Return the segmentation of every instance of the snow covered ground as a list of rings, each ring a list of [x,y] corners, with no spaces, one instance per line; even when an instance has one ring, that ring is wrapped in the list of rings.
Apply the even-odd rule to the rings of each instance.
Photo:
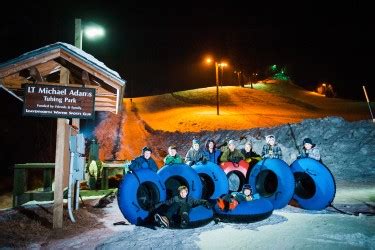
[[[289,206],[279,210],[275,210],[272,216],[265,220],[259,222],[246,224],[220,223],[216,225],[212,222],[201,228],[183,230],[161,229],[154,229],[132,226],[121,226],[120,232],[98,243],[97,249],[127,249],[131,248],[146,249],[288,249],[375,249],[375,216],[367,216],[362,213],[358,216],[341,214],[336,212],[331,208],[320,211],[309,211]],[[293,162],[298,152],[291,137],[291,128],[299,145],[306,136],[310,136],[320,149],[323,161],[330,169],[335,177],[337,184],[337,192],[334,202],[335,206],[349,213],[361,211],[374,213],[375,195],[375,146],[375,124],[369,121],[363,121],[349,122],[340,117],[327,117],[316,119],[306,119],[299,123],[274,127],[235,131],[214,131],[222,137],[238,138],[242,135],[253,141],[255,150],[259,153],[264,141],[264,135],[269,134],[275,135],[283,151],[285,161],[289,164]],[[213,132],[199,133],[203,140],[212,136]],[[179,137],[174,136],[173,140],[181,140],[187,136],[182,133]],[[239,148],[245,142],[237,141]]]
[[[114,226],[113,223],[124,220],[116,201],[109,206],[103,209],[105,216],[97,222],[104,223],[105,227],[91,230],[67,239],[55,240],[44,246],[47,248],[60,249],[78,248],[83,249],[205,249],[330,249],[375,249],[375,216],[353,216],[337,213],[332,210],[314,211],[308,211],[288,206],[282,209],[274,211],[273,215],[262,221],[246,224],[222,223],[216,224],[212,222],[205,226],[199,228],[182,230],[176,229],[149,228],[131,225]],[[356,200],[368,201],[370,196],[375,197],[375,188],[364,188],[359,190],[351,188],[347,188],[338,193],[335,199],[347,205],[340,207],[348,211],[360,208],[361,204]],[[28,247],[38,249],[42,245],[33,243]]]
[[[368,116],[365,103],[324,97],[287,84],[256,84],[255,89],[232,87],[221,87],[221,115],[217,117],[214,105],[214,88],[174,93],[167,95],[139,98],[134,98],[131,110],[140,122],[141,132],[137,133],[134,128],[124,129],[123,134],[131,134],[139,140],[129,140],[124,149],[131,147],[139,148],[146,143],[154,148],[158,162],[169,145],[174,144],[179,145],[179,153],[184,156],[191,144],[191,139],[196,137],[203,141],[213,137],[218,143],[228,139],[234,139],[240,149],[245,142],[244,138],[253,142],[255,151],[260,154],[265,135],[274,133],[283,152],[283,158],[289,165],[295,160],[300,146],[304,137],[310,137],[321,151],[323,161],[333,173],[338,187],[333,205],[349,213],[361,211],[374,213],[375,195],[375,124],[364,118]],[[114,202],[107,218],[109,229],[118,231],[105,239],[101,237],[95,244],[98,249],[286,249],[375,249],[375,217],[362,214],[358,216],[341,214],[330,208],[320,211],[309,211],[289,206],[276,211],[267,219],[259,222],[246,224],[220,223],[216,224],[212,222],[201,228],[181,230],[139,227],[132,225],[114,227],[110,222],[115,221],[112,217],[119,218],[120,212]],[[85,244],[73,244],[68,247],[81,247],[85,248]],[[295,135],[295,142],[291,134]]]
[[[375,197],[375,124],[363,118],[367,112],[365,103],[326,98],[286,85],[256,85],[256,89],[241,89],[237,87],[223,87],[221,97],[226,103],[222,108],[223,115],[218,117],[212,104],[213,88],[154,97],[134,98],[132,104],[126,103],[127,107],[132,106],[123,117],[121,133],[121,146],[117,155],[123,157],[135,157],[146,143],[155,149],[155,154],[160,160],[168,146],[173,143],[179,145],[179,153],[183,156],[191,145],[191,139],[197,137],[204,141],[210,137],[219,142],[229,139],[234,139],[240,149],[245,144],[244,138],[253,142],[255,151],[259,154],[266,134],[274,134],[283,152],[283,159],[290,165],[298,154],[292,132],[295,136],[298,148],[305,137],[310,137],[320,149],[323,161],[333,173],[337,184],[337,192],[334,202],[335,206],[349,213],[361,211],[374,213]],[[331,208],[320,211],[308,211],[289,206],[275,211],[269,218],[255,223],[241,224],[211,222],[207,225],[199,228],[182,230],[172,229],[150,228],[131,225],[122,225],[114,226],[113,223],[124,220],[116,201],[103,209],[103,217],[98,219],[98,226],[79,234],[61,239],[50,239],[46,242],[32,242],[28,248],[67,249],[73,248],[88,249],[265,249],[375,249],[375,217],[362,214],[358,216],[337,213]],[[108,131],[114,131],[111,125],[103,126],[103,136],[99,141],[109,140]],[[107,150],[112,151],[111,145]]]
[[[108,226],[111,230],[119,230],[106,238],[98,237],[95,243],[87,244],[88,239],[93,240],[93,236],[78,237],[68,242],[61,242],[61,245],[54,245],[54,247],[85,248],[95,245],[97,249],[250,249],[366,249],[375,249],[375,216],[355,216],[345,215],[326,210],[322,211],[308,211],[288,206],[280,210],[276,210],[268,219],[259,222],[246,224],[222,223],[216,224],[212,222],[203,227],[183,230],[175,229],[154,229],[130,225],[114,227],[111,223],[116,219],[120,219],[119,211],[115,202],[110,209],[112,220],[107,218]],[[353,197],[338,194],[338,199],[344,201],[348,198],[351,203]],[[362,189],[364,193],[375,195],[375,188],[371,189]],[[355,194],[356,190],[346,189],[344,193]],[[81,240],[85,238],[87,243],[83,244]]]

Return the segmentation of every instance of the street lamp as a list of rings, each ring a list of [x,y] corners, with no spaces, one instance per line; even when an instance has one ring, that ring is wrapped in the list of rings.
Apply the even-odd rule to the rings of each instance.
[[[253,88],[253,80],[256,80],[258,75],[257,73],[253,73],[252,76],[253,76],[250,82],[251,86],[252,90]]]
[[[82,49],[82,42],[83,34],[85,34],[85,36],[91,40],[97,38],[102,37],[106,34],[103,28],[97,25],[92,24],[90,25],[86,25],[82,27],[82,23],[80,18],[76,18],[75,21],[75,31],[74,44],[77,48]],[[72,125],[76,126],[78,128],[80,127],[78,118],[73,118],[72,121]]]
[[[102,37],[106,34],[103,28],[97,25],[92,24],[90,25],[85,25],[82,29],[82,24],[81,19],[77,18],[75,20],[75,43],[74,43],[77,48],[82,49],[82,42],[83,34],[90,40]]]
[[[218,70],[219,64],[215,61],[215,75],[216,91],[216,97],[217,111],[217,115],[219,115],[219,87],[218,89],[219,85]],[[211,58],[207,58],[206,61],[209,65],[212,61],[212,59]]]
[[[219,64],[218,65],[221,69],[221,79],[220,84],[222,88],[223,85],[223,73],[224,67],[228,66],[227,63],[223,62],[222,62]]]
[[[237,78],[239,86],[243,86],[241,85],[240,74],[243,72],[239,71],[234,71],[234,74],[237,74]]]

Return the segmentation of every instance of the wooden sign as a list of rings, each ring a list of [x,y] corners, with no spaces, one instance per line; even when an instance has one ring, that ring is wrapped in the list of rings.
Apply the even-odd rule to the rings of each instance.
[[[65,86],[38,84],[24,84],[24,98],[23,115],[26,116],[52,117],[63,118],[93,119],[95,115],[95,89],[93,88],[69,87]]]

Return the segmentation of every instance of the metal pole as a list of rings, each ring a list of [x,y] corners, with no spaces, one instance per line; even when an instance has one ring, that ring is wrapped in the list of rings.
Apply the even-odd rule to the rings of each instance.
[[[74,44],[77,48],[82,49],[82,36],[83,34],[81,20],[80,18],[76,18],[75,21],[75,35]],[[73,125],[79,129],[80,127],[80,119],[76,118],[72,118],[72,125]]]
[[[222,88],[223,85],[223,68],[224,68],[222,64],[221,63],[220,69],[221,67],[221,79],[220,84]]]
[[[74,43],[77,48],[82,49],[82,30],[81,19],[77,18],[75,20],[75,38]]]
[[[367,93],[365,86],[363,86],[362,85],[364,92],[367,102],[370,112],[372,119],[372,120],[375,124],[375,121],[371,108],[369,99]]]
[[[219,85],[218,70],[218,64],[219,63],[215,62],[215,67],[216,83],[216,95],[217,111],[217,115],[219,115]]]

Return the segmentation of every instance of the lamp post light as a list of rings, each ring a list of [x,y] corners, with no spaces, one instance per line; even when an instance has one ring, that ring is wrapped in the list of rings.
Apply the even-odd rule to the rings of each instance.
[[[82,49],[82,46],[83,34],[89,39],[94,39],[102,37],[106,34],[103,28],[97,25],[92,24],[90,25],[85,25],[83,28],[82,25],[81,19],[77,18],[75,20],[75,37],[74,44],[77,48]]]
[[[234,74],[237,74],[238,85],[241,86],[242,86],[241,83],[240,74],[243,72],[239,71],[234,71]]]
[[[215,61],[214,63],[215,67],[215,76],[216,92],[216,101],[217,111],[217,115],[219,115],[219,80],[218,69],[220,65],[220,64]],[[212,61],[212,59],[211,58],[207,58],[206,61],[209,65]]]
[[[83,34],[88,38],[91,40],[102,37],[106,34],[103,28],[97,25],[92,24],[83,26],[80,18],[76,18],[75,21],[75,31],[74,44],[77,48],[82,49]],[[72,125],[74,125],[78,128],[80,127],[79,124],[79,119],[77,118],[73,118],[72,121]]]
[[[220,84],[222,88],[223,85],[223,73],[224,67],[228,66],[228,64],[224,62],[219,63],[218,65],[221,69],[221,79]]]
[[[252,90],[253,88],[253,80],[256,80],[258,75],[257,73],[253,73],[252,76],[253,76],[250,82],[251,86]]]

